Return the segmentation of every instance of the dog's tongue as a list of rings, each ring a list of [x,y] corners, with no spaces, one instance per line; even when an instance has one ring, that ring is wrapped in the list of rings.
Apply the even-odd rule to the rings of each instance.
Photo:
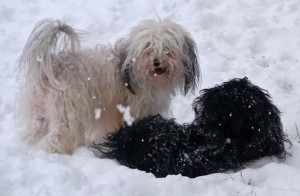
[[[159,75],[165,72],[165,69],[163,68],[155,68],[155,74]]]

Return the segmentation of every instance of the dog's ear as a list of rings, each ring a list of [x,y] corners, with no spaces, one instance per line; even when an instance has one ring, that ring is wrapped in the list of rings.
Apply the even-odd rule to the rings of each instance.
[[[135,92],[133,90],[131,83],[132,77],[131,79],[132,75],[132,67],[129,63],[125,63],[122,67],[121,74],[121,78],[127,88],[131,93],[135,94]]]
[[[118,40],[117,41],[115,45],[115,51],[117,51],[117,55],[119,56],[120,60],[121,79],[124,83],[124,84],[131,93],[135,94],[135,92],[134,92],[131,84],[132,82],[133,68],[131,64],[133,63],[128,57],[128,49],[127,51],[128,45],[128,40],[123,38],[122,38]]]
[[[197,85],[201,76],[201,73],[198,61],[197,51],[196,44],[192,39],[192,38],[187,35],[187,36],[184,37],[183,50],[183,54],[182,61],[184,68],[184,76],[185,80],[184,91],[185,96],[189,91],[194,92]]]

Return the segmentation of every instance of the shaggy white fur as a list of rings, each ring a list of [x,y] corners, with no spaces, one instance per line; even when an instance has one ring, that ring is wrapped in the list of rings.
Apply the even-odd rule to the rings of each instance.
[[[19,97],[20,115],[25,123],[25,130],[23,138],[29,142],[51,152],[71,154],[79,145],[87,145],[100,142],[107,133],[117,130],[124,120],[121,113],[117,108],[117,105],[129,106],[132,117],[136,120],[151,115],[168,113],[171,97],[178,91],[185,94],[189,91],[194,91],[200,76],[200,71],[197,58],[196,46],[189,33],[176,23],[165,20],[161,21],[147,20],[141,22],[138,26],[134,27],[129,35],[125,38],[119,39],[114,46],[99,46],[94,49],[81,49],[79,36],[73,28],[57,20],[43,20],[35,26],[24,49],[18,65],[20,77],[24,78]]]

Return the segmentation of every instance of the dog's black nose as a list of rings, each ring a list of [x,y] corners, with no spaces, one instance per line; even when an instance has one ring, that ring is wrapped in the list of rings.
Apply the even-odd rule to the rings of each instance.
[[[160,61],[158,59],[154,59],[153,65],[156,67],[160,66]]]

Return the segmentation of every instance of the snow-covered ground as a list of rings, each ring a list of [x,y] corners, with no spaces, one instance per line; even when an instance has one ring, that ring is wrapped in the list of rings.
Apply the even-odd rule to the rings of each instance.
[[[300,0],[176,0],[142,0],[31,0],[0,0],[0,145],[0,196],[20,195],[25,196],[39,195],[46,196],[59,196],[126,195],[130,196],[177,195],[231,196],[238,195],[263,196],[300,196],[300,138],[297,132],[300,126]],[[293,144],[289,150],[294,154],[282,162],[275,159],[265,158],[254,162],[245,169],[235,172],[213,174],[192,179],[178,175],[159,179],[150,174],[141,171],[129,169],[111,160],[102,160],[94,157],[93,153],[86,147],[79,148],[72,157],[68,155],[48,154],[43,151],[30,148],[20,142],[17,137],[23,127],[16,119],[16,108],[15,99],[19,84],[15,75],[15,64],[35,23],[46,18],[60,19],[76,28],[91,32],[84,35],[84,44],[91,47],[97,43],[108,44],[125,35],[132,26],[142,19],[156,19],[159,18],[170,18],[184,26],[190,31],[198,46],[202,72],[202,88],[210,87],[234,77],[247,77],[255,84],[269,90],[274,102],[282,112],[282,123]],[[193,115],[190,104],[197,94],[175,97],[172,105],[173,115],[179,123],[192,121]]]

